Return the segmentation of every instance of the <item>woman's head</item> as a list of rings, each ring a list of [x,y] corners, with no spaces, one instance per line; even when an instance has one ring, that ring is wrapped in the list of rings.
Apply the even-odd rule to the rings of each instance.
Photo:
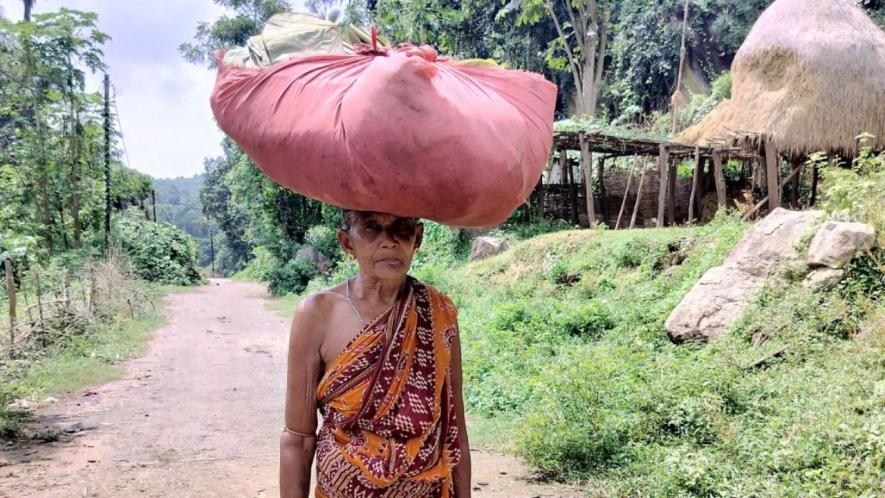
[[[385,279],[396,279],[408,272],[415,252],[421,244],[424,226],[415,217],[402,217],[391,214],[367,211],[342,210],[342,220],[337,236],[342,249],[357,260],[361,272]]]

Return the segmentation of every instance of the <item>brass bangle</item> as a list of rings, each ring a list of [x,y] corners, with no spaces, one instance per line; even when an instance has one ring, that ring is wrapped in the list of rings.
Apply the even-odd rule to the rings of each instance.
[[[314,437],[317,435],[310,433],[305,433],[293,430],[288,427],[289,426],[284,425],[284,432],[287,432],[291,434],[303,437],[312,438],[310,437]]]

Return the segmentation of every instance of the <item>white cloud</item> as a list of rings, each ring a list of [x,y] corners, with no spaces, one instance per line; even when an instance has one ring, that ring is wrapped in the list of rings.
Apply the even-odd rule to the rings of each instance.
[[[202,171],[204,157],[219,155],[222,135],[215,124],[209,105],[209,98],[214,82],[214,72],[185,62],[178,53],[178,45],[190,39],[198,22],[213,20],[225,12],[209,0],[54,0],[43,0],[36,3],[34,13],[50,11],[62,7],[98,12],[100,29],[112,37],[105,47],[106,58],[132,167],[157,177],[189,176]],[[0,6],[8,19],[20,19],[22,14],[21,0],[0,0]],[[92,75],[88,81],[89,88],[98,92],[101,88],[102,75]]]

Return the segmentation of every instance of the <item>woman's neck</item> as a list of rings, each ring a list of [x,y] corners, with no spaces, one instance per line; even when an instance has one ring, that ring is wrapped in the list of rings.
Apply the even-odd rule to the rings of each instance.
[[[369,305],[388,306],[392,305],[395,301],[407,277],[407,274],[395,280],[383,279],[359,273],[353,280],[351,289],[354,298]]]

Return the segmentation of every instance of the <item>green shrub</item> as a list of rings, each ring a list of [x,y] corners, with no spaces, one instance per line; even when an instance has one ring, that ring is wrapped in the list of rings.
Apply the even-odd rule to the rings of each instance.
[[[299,258],[286,261],[274,260],[274,263],[270,271],[268,281],[268,291],[273,295],[282,295],[290,293],[300,293],[304,291],[311,279],[318,275],[313,262],[306,259]]]
[[[325,255],[332,259],[340,259],[341,255],[341,251],[335,230],[325,225],[317,225],[308,229],[305,235],[305,242],[312,246]]]
[[[157,223],[134,216],[124,216],[117,219],[115,239],[119,242],[123,251],[128,257],[134,273],[140,278],[148,281],[176,285],[191,285],[202,281],[197,267],[196,254],[196,245],[192,238],[171,224],[164,222]]]

